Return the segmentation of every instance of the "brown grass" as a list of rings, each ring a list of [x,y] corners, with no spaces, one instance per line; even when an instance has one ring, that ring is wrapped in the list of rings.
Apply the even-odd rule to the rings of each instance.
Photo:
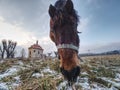
[[[21,61],[25,64],[22,66],[26,68],[24,69],[22,69],[15,75],[8,76],[2,79],[1,82],[13,82],[16,80],[13,77],[20,75],[20,78],[21,82],[20,86],[15,89],[16,90],[57,90],[56,87],[64,80],[63,77],[58,77],[61,76],[61,75],[59,67],[60,62],[57,58],[56,60],[52,61],[54,60],[29,60]],[[110,63],[114,63],[114,62],[118,64],[120,60],[120,55],[107,55],[105,56],[96,56],[82,57],[83,61],[88,61],[85,63],[80,65],[81,67],[81,72],[86,72],[89,74],[87,75],[82,75],[81,73],[80,77],[82,78],[86,77],[89,78],[89,81],[94,82],[96,82],[104,85],[105,86],[110,87],[108,86],[111,85],[96,77],[105,77],[114,78],[115,76],[115,72],[111,69],[106,69],[104,65],[103,67],[104,63],[105,65],[104,60],[105,62],[108,61]],[[0,62],[0,72],[2,72],[6,71],[6,70],[14,65],[17,65],[18,60],[7,60],[1,64]],[[42,70],[47,67],[49,67],[49,68],[57,73],[56,75],[52,75],[48,73],[42,73],[45,75],[42,77],[38,77],[40,78],[34,77],[32,77],[33,73],[41,73],[41,69]],[[78,90],[82,90],[82,86],[76,86]],[[88,65],[89,63],[91,66],[91,67]],[[29,66],[31,67],[28,67]]]

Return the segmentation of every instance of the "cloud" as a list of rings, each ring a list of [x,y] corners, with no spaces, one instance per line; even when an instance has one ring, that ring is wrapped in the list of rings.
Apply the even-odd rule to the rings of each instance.
[[[95,0],[87,0],[87,1],[89,4],[95,2]]]
[[[0,3],[0,40],[5,39],[10,39],[18,42],[18,45],[26,48],[27,49],[28,47],[36,42],[36,40],[39,40],[39,44],[41,45],[44,50],[45,53],[50,52],[56,50],[55,44],[50,40],[49,35],[49,21],[48,10],[50,3],[54,3],[56,1],[54,0],[46,0],[48,1],[42,0],[36,0],[35,2],[32,0],[13,0],[13,2],[12,2],[9,0],[1,0]],[[92,20],[89,14],[90,13],[84,13],[89,11],[88,8],[92,8],[92,10],[97,7],[99,7],[99,5],[98,0],[86,0],[88,7],[84,5],[82,0],[76,0],[76,2],[78,5],[78,12],[79,13],[83,14],[82,18],[80,19],[80,23],[78,26],[78,31],[83,32],[85,32],[81,34],[82,40],[87,36],[89,39],[87,31],[91,29],[90,26],[91,22],[90,21]],[[80,52],[87,52],[88,48],[89,49],[92,51],[100,51],[100,47],[103,51],[104,50],[107,50],[104,47],[105,45],[82,45],[80,48]],[[81,3],[82,5],[81,6],[82,9],[79,9],[80,7],[79,5]],[[106,46],[110,47],[110,45],[106,45]],[[89,40],[88,38],[86,41]],[[80,3],[79,4],[78,3],[79,1]],[[116,46],[114,45],[113,45],[114,47]],[[92,14],[91,12],[90,14]],[[84,38],[83,36],[84,34]]]
[[[102,1],[100,0],[87,0],[87,4],[90,5],[95,8],[101,8],[99,1]]]
[[[15,23],[17,24],[12,24],[8,22],[6,22],[4,18],[1,16],[0,17],[0,41],[4,39],[16,41],[18,43],[18,47],[17,49],[25,48],[27,51],[28,47],[29,47],[37,42],[35,41],[38,40],[39,42],[39,43],[44,50],[44,53],[47,53],[52,51],[56,51],[56,48],[53,42],[50,40],[49,35],[45,35],[40,37],[36,37],[33,32],[28,32],[28,30],[27,30],[23,27],[19,26],[19,24]]]
[[[4,21],[4,18],[0,16],[0,21]]]
[[[53,51],[57,51],[56,46],[54,43],[55,42],[52,42],[50,38],[48,37],[50,36],[47,36],[39,39],[40,43],[39,44],[43,47],[44,51],[44,53],[53,52]]]
[[[30,1],[26,0],[27,1],[22,0],[13,0],[13,2],[12,2],[8,0],[4,1],[5,0],[1,0],[0,5],[0,15],[4,17],[7,21],[8,22],[13,23],[20,22],[24,22],[20,25],[25,28],[26,28],[26,30],[33,32],[33,31],[35,32],[44,31],[47,29],[43,27],[46,26],[44,27],[49,27],[47,26],[49,22],[48,20],[49,20],[48,12],[48,8],[51,2],[52,4],[53,0],[52,1],[48,0],[46,3],[44,0],[36,0],[35,2],[32,0],[28,0]]]
[[[87,3],[90,4],[96,4],[98,0],[87,0]]]
[[[12,41],[17,41],[19,46],[20,45],[21,45],[30,40],[34,40],[35,39],[31,37],[35,37],[33,34],[33,33],[27,31],[22,27],[18,25],[20,24],[15,23],[17,24],[12,24],[6,21],[5,20],[1,15],[0,18],[0,40],[5,39],[14,40]]]
[[[81,54],[82,53],[89,53],[87,52],[94,53],[98,53],[110,51],[115,50],[120,50],[120,42],[113,42],[111,43],[101,44],[87,45],[82,45],[79,50]]]
[[[97,48],[94,50],[97,52],[102,52],[115,50],[120,50],[120,42],[111,42],[113,43],[108,43],[104,45],[100,45],[102,46]]]
[[[44,49],[44,53],[53,52],[53,51],[57,51],[56,48],[55,44],[50,40],[49,36],[42,36],[44,37],[35,38],[37,39],[27,41],[27,42],[22,45],[23,47],[27,48],[36,43],[36,40],[38,40],[38,44]],[[33,36],[33,38],[34,38],[34,37]]]
[[[82,32],[87,29],[89,24],[90,18],[88,17],[86,18],[81,18],[80,20],[80,24],[78,26],[78,31]]]

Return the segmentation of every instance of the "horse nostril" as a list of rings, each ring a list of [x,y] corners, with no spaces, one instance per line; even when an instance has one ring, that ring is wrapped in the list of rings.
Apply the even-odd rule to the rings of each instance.
[[[79,76],[80,72],[80,67],[78,65],[75,69],[75,75],[78,76]]]
[[[69,76],[69,72],[67,70],[63,70],[65,69],[61,67],[60,70],[62,74],[63,74],[65,78],[68,78]]]
[[[72,81],[75,82],[77,81],[77,77],[79,76],[80,72],[80,67],[78,66],[74,68],[74,70],[73,68],[71,72],[72,76]]]
[[[76,82],[78,75],[79,77],[80,72],[80,68],[81,67],[77,66],[70,71],[64,70],[64,68],[60,68],[60,70],[64,77],[69,81]]]
[[[60,70],[63,75],[64,75],[64,70],[61,66],[60,69]]]

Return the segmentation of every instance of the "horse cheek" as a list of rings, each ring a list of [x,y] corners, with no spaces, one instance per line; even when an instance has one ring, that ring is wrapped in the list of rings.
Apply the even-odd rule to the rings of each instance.
[[[60,56],[60,68],[64,67],[63,66],[63,59],[62,59],[60,51],[58,49],[58,52]]]
[[[53,42],[55,42],[55,38],[54,33],[50,31],[50,37]]]

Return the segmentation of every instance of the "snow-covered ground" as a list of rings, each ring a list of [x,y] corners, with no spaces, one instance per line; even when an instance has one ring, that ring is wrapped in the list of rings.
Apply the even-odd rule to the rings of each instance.
[[[44,74],[39,73],[35,73],[31,76],[34,77],[39,78],[44,76]]]
[[[55,75],[57,73],[53,70],[52,70],[48,67],[44,68],[41,72],[42,73],[49,73],[51,75]]]
[[[18,68],[14,66],[10,68],[5,71],[4,73],[0,74],[0,80],[5,77],[16,74],[18,70]]]
[[[9,90],[7,85],[5,84],[7,83],[4,83],[0,82],[0,90]]]
[[[107,79],[107,81],[109,81],[110,83],[112,83],[112,86],[109,88],[101,84],[93,82],[93,83],[89,83],[88,78],[78,78],[78,81],[75,83],[76,86],[80,86],[82,88],[82,90],[120,90],[120,89],[116,88],[119,87],[120,88],[120,83],[116,83],[114,81],[111,81],[111,80]],[[61,82],[57,88],[58,90],[63,90],[63,87],[65,90],[72,90],[69,88],[67,81]],[[105,80],[106,80],[106,79]],[[67,86],[67,87],[66,87]]]
[[[18,61],[17,64],[19,65],[16,65],[16,64],[12,66],[4,72],[0,73],[0,90],[14,90],[15,87],[20,85],[22,83],[20,79],[20,75],[16,75],[18,74],[16,73],[22,69],[29,68],[33,67],[32,66],[31,67],[29,63],[28,65],[23,63],[22,61]],[[113,80],[113,78],[102,77],[98,77],[100,78],[110,83],[111,83],[111,87],[107,87],[99,83],[95,82],[90,83],[89,80],[88,74],[89,75],[87,72],[81,72],[81,75],[87,76],[85,77],[78,77],[78,79],[76,83],[75,82],[75,86],[77,86],[81,87],[82,90],[120,90],[120,73],[118,72],[117,71],[116,76]],[[46,74],[46,73],[50,75],[54,76],[56,77],[53,79],[58,79],[62,77],[61,73],[57,73],[56,71],[52,70],[51,70],[49,66],[47,66],[43,68],[40,72],[36,72],[32,74],[32,77],[40,78],[44,78],[44,74]],[[72,88],[68,86],[67,80],[66,82],[65,80],[61,82],[60,83],[57,87],[56,86],[57,90],[72,90]],[[8,77],[9,76],[13,76],[14,80],[15,81],[7,82],[3,82],[2,79],[6,77]],[[54,75],[58,75],[56,76]]]
[[[5,71],[4,73],[0,74],[0,90],[10,90],[8,89],[13,88],[19,85],[20,83],[20,81],[19,76],[14,77],[15,81],[16,82],[2,82],[2,79],[9,76],[14,75],[18,72],[16,71],[19,71],[19,69],[13,66],[13,67],[10,68]]]

